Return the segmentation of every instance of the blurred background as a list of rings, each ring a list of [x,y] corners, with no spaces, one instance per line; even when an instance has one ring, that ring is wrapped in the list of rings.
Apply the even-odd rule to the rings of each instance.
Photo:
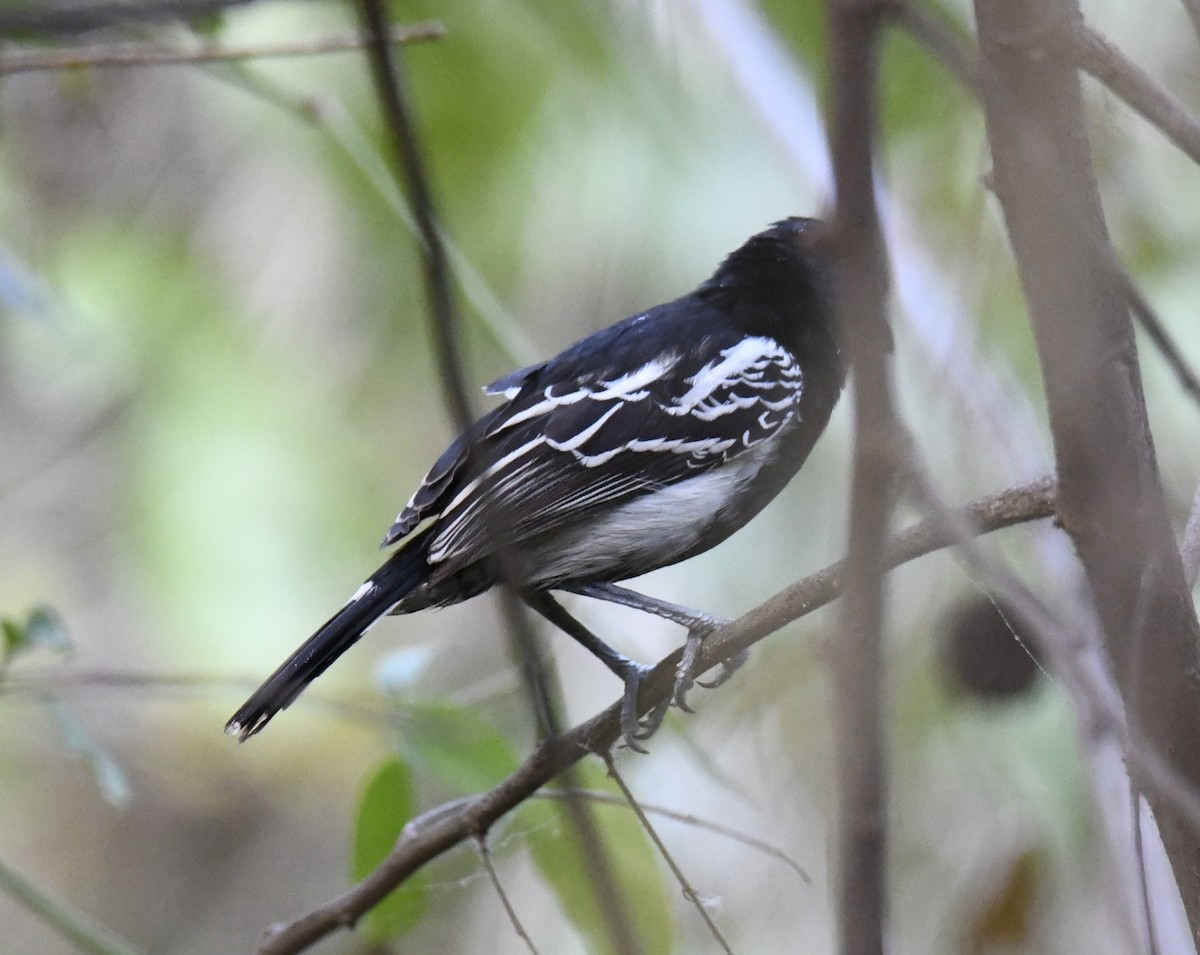
[[[78,950],[21,893],[78,910],[135,951],[163,954],[250,952],[266,925],[297,916],[342,890],[370,856],[364,807],[398,807],[393,822],[498,780],[534,744],[530,720],[493,598],[384,623],[248,746],[221,733],[233,708],[376,567],[378,540],[452,434],[433,360],[414,239],[389,169],[362,54],[225,64],[4,75],[0,89],[0,599],[8,648],[0,685],[0,951],[54,955]],[[820,2],[463,0],[392,5],[398,23],[438,19],[448,34],[403,54],[460,283],[469,381],[481,385],[626,315],[689,291],[746,238],[784,215],[823,215],[831,199],[821,120],[826,31]],[[892,754],[894,952],[1128,952],[1069,704],[1015,642],[966,568],[944,553],[903,568],[891,578],[888,658]],[[884,49],[881,174],[894,276],[895,363],[903,411],[947,500],[963,501],[1051,470],[1035,353],[993,197],[982,118],[971,100],[907,36],[891,31]],[[762,850],[692,824],[659,819],[662,834],[737,952],[832,950],[831,823],[835,806],[828,654],[836,613],[827,609],[771,636],[724,689],[693,694],[696,716],[673,713],[644,758],[621,751],[617,761],[639,799],[734,828],[787,854],[804,875]],[[1187,354],[1195,355],[1200,190],[1188,161],[1110,95],[1087,83],[1094,153],[1115,244]],[[758,520],[715,551],[637,583],[648,593],[733,617],[842,554],[850,458],[846,401],[800,476]],[[412,909],[317,947],[326,952],[526,952],[469,845],[430,867]],[[568,875],[552,878],[556,822],[531,811],[492,833],[497,870],[539,952],[603,951],[573,909]],[[261,1],[200,24],[101,31],[69,41],[263,46],[353,29],[353,10],[337,3]],[[1180,4],[1086,3],[1088,19],[1192,107],[1200,106],[1200,43]],[[601,820],[638,869],[650,951],[705,952],[716,946],[623,809],[600,809]],[[1182,530],[1197,477],[1196,411],[1145,342],[1142,363],[1165,486]],[[1010,530],[987,543],[1044,593],[1078,588],[1068,549],[1046,526]],[[616,680],[567,638],[548,634],[572,722],[588,718],[620,695]],[[576,599],[577,613],[630,655],[655,662],[683,639],[677,627]],[[925,4],[967,38],[969,3]]]

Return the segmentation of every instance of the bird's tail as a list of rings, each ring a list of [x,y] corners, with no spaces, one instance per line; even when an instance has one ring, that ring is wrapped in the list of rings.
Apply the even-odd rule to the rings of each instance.
[[[236,712],[226,725],[225,732],[243,741],[260,731],[276,713],[290,705],[310,682],[322,673],[372,626],[429,577],[428,557],[431,528],[418,535],[403,548],[389,558],[356,592],[344,607],[322,626],[273,673]]]

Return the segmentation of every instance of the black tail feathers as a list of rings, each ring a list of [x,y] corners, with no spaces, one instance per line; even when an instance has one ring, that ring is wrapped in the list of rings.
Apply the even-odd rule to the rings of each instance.
[[[266,680],[230,719],[225,728],[226,733],[243,741],[260,731],[276,713],[290,705],[310,682],[321,674],[374,624],[400,601],[427,580],[430,570],[427,560],[431,528],[418,535],[388,560],[355,594],[346,605],[321,627]]]

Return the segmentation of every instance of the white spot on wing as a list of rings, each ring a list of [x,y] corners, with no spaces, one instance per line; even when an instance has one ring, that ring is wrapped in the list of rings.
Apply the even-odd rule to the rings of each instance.
[[[560,451],[573,451],[590,438],[621,408],[622,404],[615,404],[589,426],[564,442],[557,442],[553,440],[547,439],[547,443],[553,448]]]
[[[384,610],[362,630],[362,634],[365,634],[373,628],[397,606],[400,601],[397,601]]]
[[[347,603],[347,607],[373,592],[375,589],[375,584],[371,581],[367,581],[360,586],[351,597]]]
[[[592,394],[596,400],[607,400],[615,398],[630,400],[640,400],[647,394],[639,390],[656,381],[673,368],[678,361],[678,355],[664,355],[643,365],[634,371],[610,381],[603,382],[605,388]]]
[[[691,389],[680,398],[674,407],[666,409],[670,413],[676,414],[689,413],[702,401],[710,396],[715,390],[737,378],[756,363],[791,357],[775,340],[764,337],[748,337],[734,346],[723,351],[721,360],[707,364],[693,376]]]
[[[589,392],[582,389],[561,395],[555,396],[550,394],[551,389],[547,388],[544,399],[502,421],[494,430],[498,433],[523,422],[545,415],[559,407],[575,403],[589,396]]]
[[[530,441],[508,453],[486,469],[482,474],[471,481],[446,505],[442,512],[444,516],[462,504],[465,499],[475,492],[481,483],[492,475],[500,471],[513,461],[519,458],[547,440],[544,435],[539,435]]]

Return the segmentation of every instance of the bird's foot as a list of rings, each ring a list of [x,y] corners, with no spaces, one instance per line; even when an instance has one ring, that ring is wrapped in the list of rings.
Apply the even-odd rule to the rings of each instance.
[[[726,618],[705,615],[696,620],[689,629],[682,656],[676,672],[676,679],[673,700],[678,707],[686,712],[694,712],[687,701],[687,694],[695,684],[708,688],[718,687],[727,681],[746,660],[749,655],[744,651],[720,663],[720,671],[711,681],[697,681],[697,669],[704,640],[708,634],[729,622]]]
[[[653,668],[630,661],[622,675],[625,685],[621,713],[621,726],[622,736],[627,747],[634,752],[644,754],[648,751],[639,743],[654,734],[662,724],[669,706],[669,699],[657,704],[639,719],[638,707],[640,687]]]

